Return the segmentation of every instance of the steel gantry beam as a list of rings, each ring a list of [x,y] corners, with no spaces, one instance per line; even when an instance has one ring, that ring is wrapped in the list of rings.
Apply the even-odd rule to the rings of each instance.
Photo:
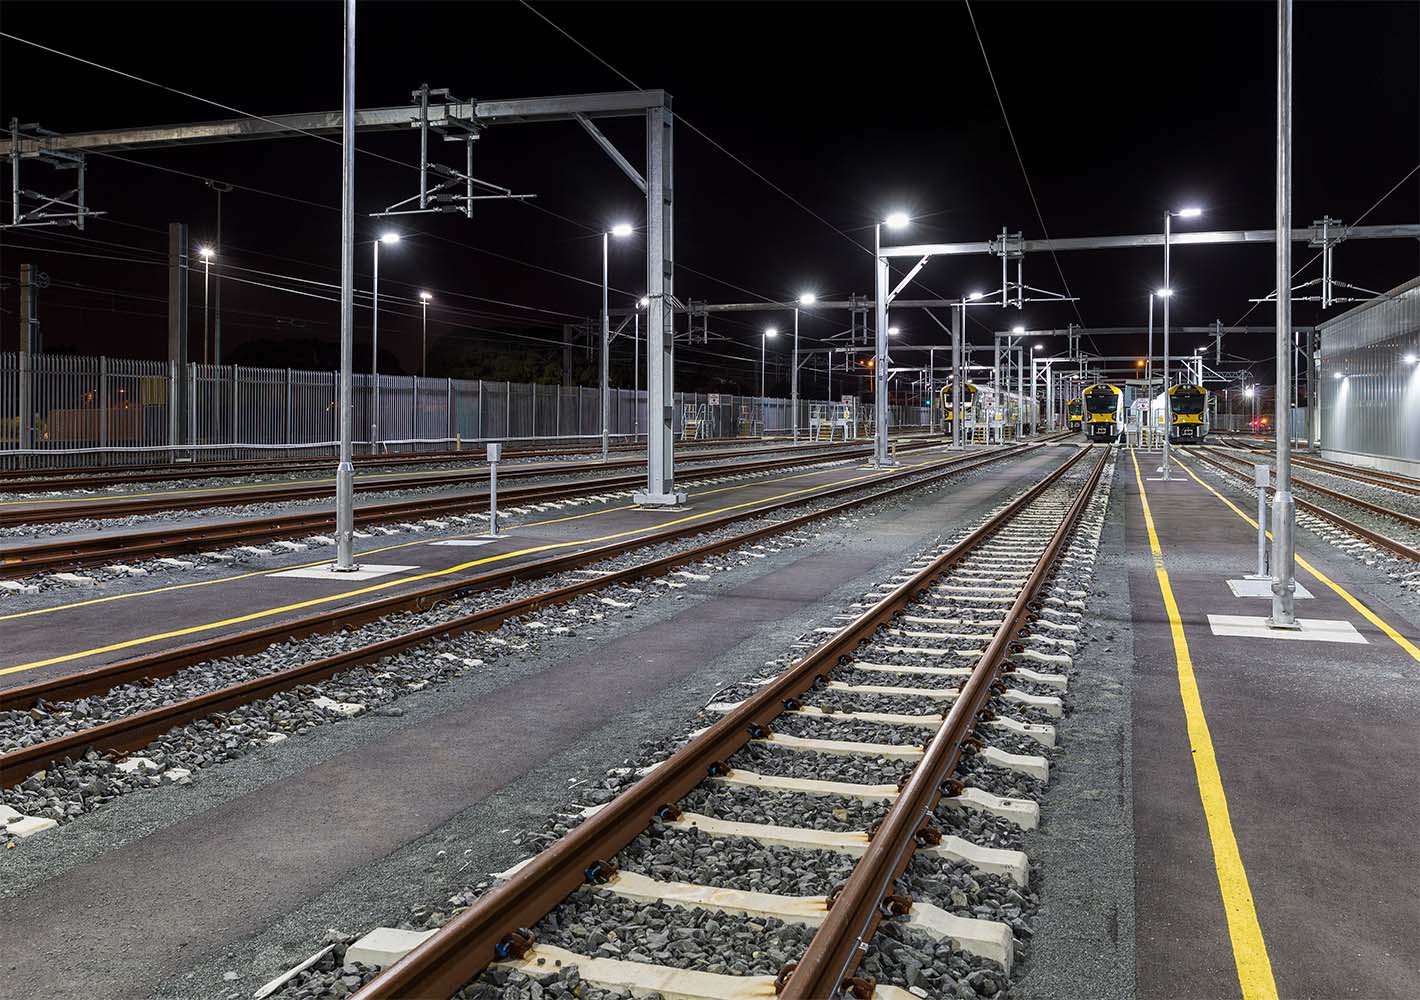
[[[236,118],[165,126],[145,126],[18,138],[18,151],[21,155],[42,152],[116,151],[262,139],[286,138],[304,135],[339,136],[342,126],[342,111],[333,111]],[[523,99],[434,103],[429,106],[429,123],[432,127],[451,126],[471,119],[485,125],[554,121],[575,121],[581,118],[638,117],[668,104],[668,95],[662,90],[644,90]],[[407,131],[412,127],[411,105],[356,110],[353,123],[356,132]],[[9,156],[16,139],[0,139],[0,156]]]
[[[1117,236],[1101,236],[1047,240],[1043,239],[1019,241],[1022,252],[1077,251],[1163,247],[1165,240],[1164,233]],[[999,240],[973,242],[885,246],[880,249],[884,257],[916,257],[946,255],[992,255],[1001,253]],[[1168,240],[1170,246],[1226,244],[1271,244],[1276,242],[1276,229],[1170,233]],[[1388,239],[1403,238],[1420,239],[1420,224],[1337,227],[1346,239]],[[1291,228],[1291,241],[1309,243],[1322,239],[1321,227]],[[1332,239],[1338,238],[1338,230],[1330,233]]]
[[[416,105],[240,118],[186,124],[98,130],[65,134],[16,135],[0,141],[0,157],[148,149],[314,135],[343,143],[345,161],[349,161],[353,133],[451,127],[463,128],[538,122],[572,121],[580,123],[646,196],[647,261],[646,266],[647,329],[646,342],[648,430],[646,490],[635,494],[635,503],[655,505],[682,504],[687,497],[674,486],[673,373],[674,266],[673,185],[673,120],[670,95],[659,89],[502,100],[429,102],[423,91]],[[596,118],[641,117],[646,127],[646,165],[644,179],[591,122]],[[344,162],[342,203],[347,209],[353,193],[353,164]],[[347,48],[353,32],[353,13],[347,0]],[[343,261],[343,294],[350,281],[348,261]],[[342,321],[342,340],[348,340],[347,323]]]

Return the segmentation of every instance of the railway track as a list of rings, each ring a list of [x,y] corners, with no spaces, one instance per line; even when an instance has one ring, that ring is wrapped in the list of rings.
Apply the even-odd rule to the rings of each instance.
[[[172,727],[368,664],[438,638],[495,628],[512,618],[628,580],[668,573],[687,563],[877,501],[929,486],[967,470],[1042,447],[1038,444],[1026,444],[982,454],[950,457],[923,467],[898,471],[869,482],[831,487],[764,505],[744,513],[732,513],[569,554],[553,556],[464,579],[446,580],[398,595],[225,636],[0,692],[0,714],[39,711],[52,716],[53,732],[42,731],[19,720],[21,736],[11,732],[8,742],[21,746],[0,756],[0,787],[10,787],[49,765],[93,752],[112,753],[137,749]],[[346,651],[308,660],[288,669],[261,674],[181,699],[159,692],[161,705],[110,719],[89,716],[90,726],[54,707],[99,695],[125,684],[150,685],[193,665],[236,658],[264,650],[273,644],[352,629],[402,613],[428,616],[430,620],[371,645],[353,641]],[[746,518],[774,518],[768,523],[587,579],[560,581],[561,576],[615,557],[726,528]],[[460,603],[518,582],[559,577],[559,586],[517,599],[463,609]],[[805,503],[821,505],[803,514],[776,516]]]
[[[678,997],[836,998],[843,991],[895,1000],[928,993],[874,982],[875,974],[905,982],[921,975],[899,960],[904,939],[951,941],[1006,968],[1011,964],[1011,929],[1003,923],[963,917],[916,897],[916,861],[958,861],[1024,887],[1030,867],[1019,849],[983,846],[958,834],[972,828],[1009,843],[1037,821],[1039,806],[1029,798],[1000,797],[977,786],[1004,768],[1044,778],[1049,766],[1040,756],[1001,750],[992,743],[1052,745],[1054,730],[1039,719],[1060,714],[1065,675],[1021,665],[1066,664],[1080,620],[1077,593],[1045,596],[1053,573],[1110,459],[1110,449],[1093,449],[1097,461],[1080,477],[1083,449],[960,541],[913,565],[834,634],[772,679],[742,686],[742,699],[709,707],[714,720],[664,759],[637,772],[611,801],[585,809],[580,822],[463,909],[426,940],[357,990],[356,1000],[500,996],[481,974],[563,980],[609,990],[655,991]],[[713,840],[721,852],[730,840],[857,858],[842,886],[818,896],[789,896],[670,880],[619,864],[618,855],[647,833]],[[707,940],[694,960],[674,961],[678,951],[636,937],[645,926],[668,930],[697,926]],[[577,950],[576,926],[594,926],[597,909],[611,908],[627,937],[611,949]],[[751,943],[675,914],[698,910],[716,912],[716,927],[750,915]],[[784,796],[818,803],[831,821],[793,824],[784,817],[806,815],[805,808],[770,805]],[[807,941],[798,958],[776,970],[763,968],[775,942]],[[882,781],[834,780],[848,762],[876,761]],[[711,809],[729,794],[754,803],[730,819],[685,808]],[[792,759],[806,755],[815,778],[797,777]],[[924,653],[934,667],[899,662]],[[638,949],[658,955],[655,961],[632,958]],[[980,992],[994,996],[1002,987],[994,980]],[[869,829],[851,827],[879,812]],[[796,936],[778,928],[808,928]]]
[[[315,510],[197,525],[178,524],[161,529],[57,539],[45,542],[5,546],[0,552],[0,579],[28,577],[39,573],[106,565],[127,560],[160,558],[333,531],[336,516],[330,510]],[[383,523],[487,512],[488,495],[481,493],[367,504],[355,508],[355,525],[362,528]],[[641,473],[499,490],[499,500],[506,507],[522,503],[552,502],[635,488],[645,481]],[[782,457],[735,464],[732,471],[738,474],[815,465],[853,459],[867,452],[857,451]],[[682,470],[687,476],[714,474],[715,466]],[[929,443],[902,449],[908,452],[933,445]]]
[[[1294,490],[1294,503],[1298,511],[1311,515],[1328,525],[1360,538],[1399,558],[1420,563],[1420,549],[1402,540],[1360,523],[1328,507],[1296,496]],[[1356,497],[1306,479],[1293,476],[1295,488],[1311,491],[1330,500],[1351,506],[1372,516],[1388,519],[1410,530],[1420,531],[1420,518]],[[1227,453],[1208,448],[1187,453],[1208,465],[1250,483],[1252,475],[1252,464]]]
[[[1312,457],[1299,455],[1294,452],[1291,459],[1294,466],[1330,474],[1412,495],[1420,495],[1420,479],[1382,470],[1370,469]],[[1271,452],[1264,446],[1254,444],[1240,438],[1241,446],[1251,452]]]
[[[248,459],[206,463],[167,463],[125,466],[94,466],[59,469],[11,470],[0,471],[0,493],[20,492],[25,493],[101,488],[121,484],[272,475],[308,471],[329,471],[337,461],[331,457],[274,460]],[[475,445],[466,450],[382,455],[360,455],[354,457],[355,466],[393,467],[428,465],[441,462],[482,462],[482,451]],[[537,458],[595,458],[599,448],[582,445],[565,447],[507,448],[504,453],[504,462]],[[707,447],[721,447],[745,442],[745,438],[715,438],[677,444],[678,455]],[[644,444],[614,444],[610,450],[619,454],[644,450]]]
[[[0,528],[59,523],[76,520],[101,520],[147,514],[256,504],[329,499],[333,494],[334,478],[313,480],[140,493],[114,497],[69,497],[0,501]],[[383,492],[481,484],[489,477],[486,465],[402,475],[377,473],[356,477],[355,493]],[[579,472],[644,468],[644,458],[636,457],[600,461],[514,466],[500,469],[500,479],[505,481]],[[845,449],[841,447],[779,458],[784,465],[862,456],[872,453],[868,447]],[[750,448],[695,454],[695,462],[722,462],[765,455],[764,448]],[[935,446],[941,443],[930,440],[903,444],[899,451]]]

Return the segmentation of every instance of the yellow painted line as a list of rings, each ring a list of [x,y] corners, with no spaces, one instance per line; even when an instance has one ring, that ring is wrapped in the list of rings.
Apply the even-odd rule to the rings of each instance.
[[[248,572],[222,578],[174,584],[157,588],[95,598],[0,616],[0,622],[68,611],[113,602],[157,595],[194,588],[232,583],[256,577],[323,565],[332,561],[328,557],[316,561]],[[632,509],[633,505],[621,505],[577,514],[507,525],[505,534],[520,529],[539,527],[588,518]],[[835,470],[816,469],[784,476],[759,478],[729,486],[693,493],[695,498],[797,479]],[[468,532],[434,539],[420,538],[357,552],[357,556],[364,558],[383,553],[426,544],[446,538],[470,537]],[[914,463],[914,467],[929,463]]]
[[[407,584],[448,576],[465,570],[522,556],[533,555],[570,547],[591,546],[648,533],[743,509],[767,504],[801,495],[880,478],[896,470],[875,470],[870,474],[830,483],[820,484],[688,515],[663,522],[592,538],[545,543],[472,560],[442,569],[406,576],[351,590],[214,621],[121,641],[90,649],[64,654],[0,669],[0,676],[12,674],[215,630],[378,592]],[[915,467],[929,463],[919,462],[907,467]]]
[[[1164,561],[1138,461],[1131,446],[1130,454],[1136,476],[1155,572],[1169,620],[1181,696],[1199,792],[1207,824],[1238,977],[1244,1000],[1276,1000],[1278,993],[1246,873],[1231,823],[1228,805],[1181,618]]]
[[[1416,661],[1420,663],[1420,649],[1341,585],[1332,580],[1298,553],[1295,562],[1317,580],[1329,588],[1373,625],[1384,633]],[[1259,523],[1181,462],[1180,467],[1193,479],[1223,503],[1256,531]],[[1266,537],[1271,538],[1272,534],[1269,530]]]

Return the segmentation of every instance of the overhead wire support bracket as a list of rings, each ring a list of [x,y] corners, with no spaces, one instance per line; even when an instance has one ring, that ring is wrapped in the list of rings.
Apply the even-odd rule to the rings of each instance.
[[[0,229],[71,226],[83,231],[86,218],[107,214],[87,208],[86,201],[85,155],[81,152],[42,149],[23,151],[20,139],[38,139],[56,134],[33,123],[20,124],[17,118],[12,118],[8,129],[10,138],[8,157],[11,173],[11,221],[0,225]],[[59,195],[50,195],[21,187],[21,162],[27,158],[46,164],[56,170],[75,170],[77,175],[75,186]],[[25,208],[25,199],[32,203],[29,208]],[[61,210],[51,211],[57,205]]]
[[[535,194],[516,194],[509,188],[473,177],[473,149],[484,128],[475,112],[476,102],[459,100],[446,88],[431,89],[426,83],[410,93],[416,110],[409,123],[420,134],[419,192],[389,206],[381,212],[369,213],[372,218],[418,214],[460,212],[471,219],[473,202],[484,200],[525,200],[536,198]],[[430,160],[428,145],[431,131],[447,141],[465,143],[465,167],[462,171]],[[437,116],[431,115],[431,98],[438,99]],[[469,109],[468,116],[460,116],[455,109]],[[475,186],[491,193],[475,194]],[[403,207],[416,201],[419,207],[411,209]],[[453,193],[461,184],[463,194]]]

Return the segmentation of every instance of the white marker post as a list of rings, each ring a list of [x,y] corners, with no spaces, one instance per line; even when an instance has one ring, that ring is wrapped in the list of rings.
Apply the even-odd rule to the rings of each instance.
[[[1247,575],[1245,579],[1258,580],[1272,580],[1267,570],[1267,491],[1269,484],[1270,467],[1263,463],[1256,463],[1254,467],[1254,479],[1258,494],[1257,569],[1256,573]]]
[[[488,443],[486,455],[490,467],[489,506],[490,521],[488,533],[489,537],[498,537],[497,490],[497,470],[501,455],[501,443]]]

